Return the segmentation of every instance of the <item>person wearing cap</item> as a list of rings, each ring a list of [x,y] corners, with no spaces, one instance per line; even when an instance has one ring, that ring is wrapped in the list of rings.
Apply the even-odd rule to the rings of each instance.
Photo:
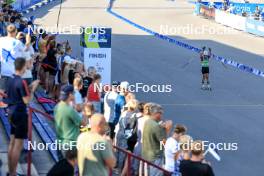
[[[113,120],[113,124],[116,126],[119,121],[121,114],[122,111],[126,103],[126,97],[129,92],[128,90],[129,88],[129,83],[127,81],[123,81],[122,83],[121,81],[119,88],[120,88],[120,92],[115,101],[115,116]]]
[[[54,110],[55,124],[56,134],[58,139],[60,143],[65,144],[71,144],[71,142],[76,142],[77,138],[78,137],[80,133],[80,129],[78,128],[82,125],[84,126],[86,125],[84,119],[82,122],[82,119],[72,106],[72,104],[74,101],[74,90],[73,86],[69,85],[68,85],[61,87],[60,97],[60,101],[56,106]],[[64,157],[65,152],[66,151],[62,150],[62,154]]]
[[[110,136],[112,140],[114,137],[115,126],[114,122],[115,116],[115,102],[118,96],[117,87],[118,87],[120,83],[117,81],[113,81],[111,88],[111,90],[106,93],[104,97],[104,116],[109,125],[110,129]]]
[[[206,47],[203,47],[201,53],[200,52],[200,57],[202,69],[201,68],[202,76],[202,89],[208,88],[207,89],[211,90],[209,79],[209,60],[211,57],[211,47],[210,49],[209,47],[207,52]]]

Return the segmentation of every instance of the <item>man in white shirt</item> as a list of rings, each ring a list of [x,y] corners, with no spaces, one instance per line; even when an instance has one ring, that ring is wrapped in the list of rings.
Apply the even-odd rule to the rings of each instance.
[[[26,60],[26,69],[27,67],[26,71],[22,77],[25,81],[26,79],[27,84],[30,85],[33,80],[32,70],[33,68],[33,63],[35,55],[35,53],[32,45],[30,44],[28,48],[22,53],[24,53],[24,57]],[[20,32],[18,33],[16,38],[22,42],[24,46],[25,47],[26,47],[24,43],[21,41],[25,41],[26,35],[24,34],[26,33]]]
[[[175,162],[177,158],[177,154],[179,150],[179,143],[178,143],[180,136],[184,135],[186,133],[187,129],[185,126],[177,124],[175,128],[172,136],[167,139],[165,145],[165,169],[171,172],[174,172],[175,170]]]
[[[9,78],[15,73],[14,64],[15,59],[18,57],[24,57],[24,53],[28,48],[30,45],[30,37],[28,34],[26,37],[26,42],[25,46],[20,40],[16,39],[17,30],[16,27],[12,24],[8,26],[7,27],[7,33],[8,33],[6,37],[0,38],[0,49],[1,69],[1,81],[0,85],[1,89],[5,90],[6,88],[6,83],[8,79]]]
[[[112,123],[115,117],[115,102],[117,98],[118,95],[117,90],[118,85],[119,87],[119,82],[115,81],[114,80],[111,87],[111,91],[109,91],[105,94],[104,99],[104,116],[110,127],[110,136],[112,140],[114,137],[115,124],[113,123]]]

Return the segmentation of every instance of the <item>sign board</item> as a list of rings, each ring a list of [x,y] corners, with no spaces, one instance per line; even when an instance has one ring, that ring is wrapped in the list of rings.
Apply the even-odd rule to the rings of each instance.
[[[82,53],[83,61],[85,66],[85,70],[92,66],[96,68],[98,75],[99,73],[102,77],[102,83],[103,85],[107,84],[111,84],[111,28],[99,27],[88,27],[84,28],[83,26],[81,33],[81,43],[80,43],[83,49]]]

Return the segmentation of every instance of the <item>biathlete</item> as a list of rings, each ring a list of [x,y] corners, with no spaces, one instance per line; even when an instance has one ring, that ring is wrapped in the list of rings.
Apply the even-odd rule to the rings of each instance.
[[[206,89],[211,90],[211,88],[209,80],[209,61],[211,57],[211,48],[208,48],[208,50],[206,50],[206,47],[203,47],[201,52],[200,55],[202,70],[201,68],[202,76],[202,89]]]

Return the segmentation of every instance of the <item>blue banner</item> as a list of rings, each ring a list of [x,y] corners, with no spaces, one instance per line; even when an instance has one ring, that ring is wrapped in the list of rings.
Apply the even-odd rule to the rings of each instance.
[[[248,3],[232,3],[231,1],[230,5],[233,5],[235,7],[234,12],[236,14],[241,14],[243,12],[247,12],[245,13],[251,14],[255,13],[255,12],[257,5],[262,12],[263,7],[264,9],[264,4]]]
[[[264,22],[255,20],[253,19],[247,19],[246,22],[246,32],[254,34],[260,36],[264,36]]]
[[[42,1],[43,0],[17,0],[11,5],[13,6],[15,10],[20,11],[22,11],[33,5]]]
[[[233,6],[236,8],[233,11],[234,14],[242,14],[240,13],[245,12],[249,14],[253,14],[255,12],[257,5],[259,8],[261,12],[264,8],[264,4],[250,3],[241,3],[229,2],[230,7],[231,6]],[[213,2],[211,5],[210,2],[200,2],[205,5],[210,6],[210,5],[217,9],[221,9],[223,7],[223,3],[221,2]]]

